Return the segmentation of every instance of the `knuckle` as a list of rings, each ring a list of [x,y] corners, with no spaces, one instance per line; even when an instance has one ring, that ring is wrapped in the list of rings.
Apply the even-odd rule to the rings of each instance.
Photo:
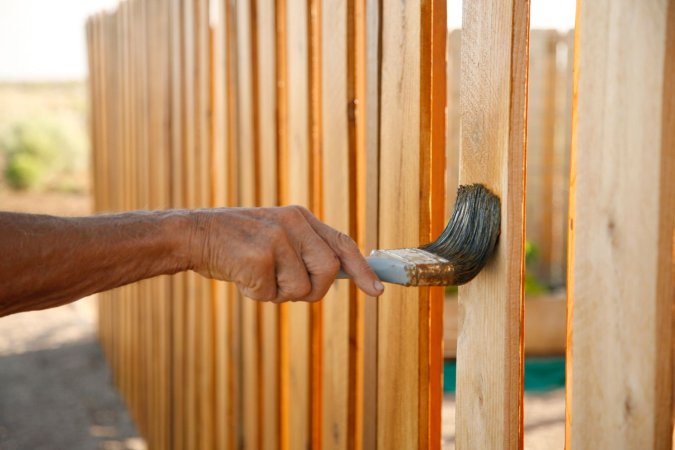
[[[276,297],[276,293],[271,289],[254,289],[252,290],[248,290],[247,296],[253,300],[262,301],[273,301]]]
[[[344,251],[352,251],[357,248],[355,243],[352,238],[347,235],[346,234],[336,230],[335,242],[340,249]]]
[[[304,214],[307,210],[303,207],[299,205],[291,205],[283,208],[283,217],[287,222],[295,224],[306,222],[305,216]]]
[[[309,294],[304,297],[304,301],[313,302],[319,301],[324,298],[327,292],[330,287],[330,283],[322,286],[319,285],[315,285],[313,290]]]
[[[267,247],[259,248],[252,251],[252,254],[249,260],[250,268],[258,274],[262,275],[272,270],[274,266],[274,255],[271,248]]]
[[[297,300],[304,299],[312,292],[312,287],[308,280],[305,282],[300,282],[293,285],[281,289],[282,293],[281,296],[290,300]]]
[[[305,298],[306,301],[312,303],[319,301],[325,296],[325,293],[316,292],[309,295]]]
[[[264,234],[267,238],[273,241],[277,241],[285,239],[285,233],[282,226],[275,223],[270,223],[266,226]]]
[[[312,286],[309,280],[303,280],[296,286],[295,293],[295,297],[298,298],[303,298],[309,295],[311,295],[310,294],[312,290]]]
[[[333,276],[339,271],[341,266],[340,261],[335,255],[332,255],[328,260],[326,265],[327,273],[329,273]]]

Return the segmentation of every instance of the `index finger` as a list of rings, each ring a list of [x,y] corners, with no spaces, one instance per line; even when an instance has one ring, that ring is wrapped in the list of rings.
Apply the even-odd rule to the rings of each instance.
[[[360,252],[359,248],[352,238],[327,225],[320,221],[309,211],[304,208],[300,208],[303,214],[310,225],[319,236],[325,241],[338,257],[345,272],[350,275],[358,287],[367,294],[371,296],[378,296],[383,293],[384,287],[379,279]]]

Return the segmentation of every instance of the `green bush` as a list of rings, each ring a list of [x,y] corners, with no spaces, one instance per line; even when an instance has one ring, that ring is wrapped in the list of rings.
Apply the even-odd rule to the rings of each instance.
[[[4,173],[5,180],[11,188],[19,190],[44,188],[53,183],[64,174],[80,168],[79,160],[81,155],[86,153],[86,141],[74,131],[74,127],[54,120],[39,120],[34,119],[16,123],[0,138],[0,155],[4,157],[5,162]]]
[[[7,163],[5,171],[5,178],[10,187],[16,190],[24,190],[38,187],[43,181],[45,177],[46,168],[44,163],[37,157],[29,153],[23,152],[18,152],[11,155]]]

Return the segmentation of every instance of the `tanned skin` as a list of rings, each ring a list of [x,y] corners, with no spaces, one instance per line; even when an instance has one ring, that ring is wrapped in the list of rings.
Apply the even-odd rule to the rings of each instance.
[[[210,278],[234,282],[245,296],[262,301],[314,301],[322,298],[333,282],[340,267],[349,273],[359,288],[369,295],[378,297],[383,291],[383,286],[368,265],[352,239],[324,224],[303,207],[291,206],[278,208],[234,208],[125,213],[77,218],[0,212],[0,317],[19,312],[56,307],[92,294],[155,276],[192,270]]]

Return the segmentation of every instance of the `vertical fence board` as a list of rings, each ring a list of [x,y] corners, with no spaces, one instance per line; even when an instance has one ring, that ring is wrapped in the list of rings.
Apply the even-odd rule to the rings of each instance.
[[[185,207],[194,208],[199,206],[199,197],[197,177],[199,148],[198,144],[196,86],[195,79],[197,75],[195,37],[195,23],[196,3],[200,0],[183,0],[181,17],[183,30],[182,38],[183,52],[182,59],[183,131],[184,159],[183,167],[184,171],[184,185]],[[198,357],[199,359],[197,317],[201,288],[197,275],[193,272],[187,272],[186,277],[186,289],[184,322],[185,326],[185,408],[184,412],[185,428],[185,440],[187,448],[198,448],[198,393],[197,389],[198,379]]]
[[[171,181],[170,203],[173,208],[185,207],[183,165],[185,148],[183,138],[183,107],[184,101],[182,93],[183,80],[182,63],[183,59],[181,14],[182,8],[182,0],[171,0],[168,8],[170,36],[169,40],[171,65],[170,72],[170,91],[171,103],[170,107],[171,139],[170,173]],[[180,274],[173,277],[171,284],[173,295],[171,310],[171,321],[172,335],[171,342],[172,352],[171,385],[172,401],[171,420],[172,426],[171,441],[174,449],[186,448],[184,415],[185,411],[185,365],[186,361],[184,312],[185,308],[186,274]]]
[[[446,140],[446,162],[447,166],[446,175],[446,217],[450,217],[456,200],[456,193],[459,183],[459,177],[460,133],[460,85],[461,35],[461,30],[454,30],[448,33],[447,44],[447,115],[446,119],[447,123]]]
[[[380,154],[379,243],[382,248],[414,247],[431,239],[431,233],[440,231],[444,214],[442,174],[444,169],[445,47],[445,2],[411,2],[406,4],[384,3],[381,16],[382,34],[380,120]],[[395,448],[438,447],[440,443],[441,348],[440,317],[433,318],[435,309],[439,307],[440,291],[387,286],[384,296],[378,302],[378,343],[377,448]]]
[[[350,235],[351,220],[350,183],[351,178],[348,133],[347,112],[350,107],[347,95],[347,2],[326,0],[322,4],[322,51],[325,56],[322,60],[322,73],[321,100],[323,123],[322,131],[323,163],[323,220],[338,230]],[[348,437],[348,418],[349,362],[349,321],[352,295],[352,289],[349,281],[339,281],[334,284],[322,302],[324,320],[323,335],[323,422],[322,427],[323,449],[346,449]]]
[[[675,54],[675,4],[671,1],[636,3],[625,1],[581,2],[576,33],[570,209],[568,360],[566,441],[570,448],[671,448],[672,431],[671,410],[672,401],[671,354],[673,287],[673,192],[674,93],[672,73]]]
[[[287,0],[277,0],[275,13],[276,61],[276,67],[277,135],[277,178],[278,198],[280,205],[288,201],[289,195],[288,170],[289,161],[288,100],[288,41],[287,18]],[[278,416],[279,438],[279,449],[284,450],[289,449],[289,411],[290,381],[289,326],[289,305],[280,305],[278,311],[279,361],[279,409]]]
[[[257,82],[253,67],[253,60],[255,56],[253,37],[255,31],[252,27],[253,21],[252,2],[238,1],[236,5],[237,84],[236,95],[237,123],[237,167],[238,205],[245,207],[257,206],[257,194],[256,163],[258,159],[256,154],[258,138],[255,133],[254,118],[254,86]],[[241,320],[241,394],[242,445],[246,448],[258,448],[259,428],[259,389],[257,352],[259,352],[257,312],[257,305],[253,300],[240,296]]]
[[[364,117],[359,117],[363,131],[363,150],[357,154],[358,211],[359,243],[366,254],[379,247],[379,188],[380,90],[381,46],[381,3],[376,0],[353,0],[362,4],[364,17],[355,26],[356,30],[362,30],[363,36],[364,54],[355,64],[358,75],[364,78],[363,83],[362,107],[356,110]],[[377,442],[378,342],[378,300],[371,298],[365,298],[363,308],[363,364],[362,449],[376,448]]]
[[[216,2],[215,20],[212,47],[212,97],[213,101],[212,128],[212,199],[212,207],[234,206],[232,189],[233,177],[231,176],[230,159],[232,148],[229,144],[231,137],[231,124],[233,119],[229,113],[228,106],[229,99],[232,93],[228,83],[230,70],[228,63],[229,32],[227,0]],[[216,281],[212,286],[212,291],[214,310],[214,352],[215,378],[214,447],[220,449],[230,449],[235,447],[234,442],[236,434],[233,411],[235,400],[235,394],[232,388],[235,366],[231,364],[233,343],[231,337],[234,331],[232,326],[231,305],[235,300],[232,285]]]
[[[196,159],[197,189],[196,206],[202,208],[210,206],[211,200],[210,160],[211,156],[211,84],[209,0],[197,0],[195,4],[194,23],[195,67],[196,71],[195,88],[195,107]],[[196,321],[199,325],[196,336],[198,349],[197,374],[197,410],[199,448],[209,450],[213,448],[213,429],[214,405],[212,393],[214,380],[212,367],[213,353],[213,315],[211,291],[211,281],[200,276],[197,281],[200,287],[198,297],[192,301],[197,301]]]
[[[261,206],[274,206],[278,204],[277,175],[276,67],[275,4],[274,0],[256,0],[257,19],[255,23],[257,39],[257,70],[258,94],[256,107],[259,124],[258,128],[259,136],[259,198]],[[260,311],[260,370],[262,374],[261,389],[260,433],[261,437],[260,448],[272,450],[279,448],[279,423],[277,417],[279,410],[279,348],[278,305],[260,304]]]
[[[494,2],[477,0],[464,3],[461,51],[461,100],[462,140],[460,159],[460,184],[483,183],[501,198],[502,219],[500,240],[494,257],[473,281],[459,290],[460,322],[457,355],[457,407],[456,424],[458,448],[511,449],[522,448],[522,355],[523,279],[525,148],[529,18],[529,1],[509,0]]]
[[[148,36],[151,41],[150,54],[156,57],[155,64],[151,65],[152,73],[150,88],[153,95],[151,124],[154,135],[154,140],[149,149],[155,153],[156,174],[151,180],[154,193],[151,207],[162,209],[169,207],[169,159],[170,154],[169,125],[170,104],[169,99],[169,58],[168,11],[159,0],[153,0],[147,18],[155,24]],[[153,415],[156,419],[156,447],[161,448],[169,448],[170,414],[171,399],[170,394],[170,348],[169,341],[171,336],[170,319],[170,308],[172,297],[169,287],[170,280],[166,277],[161,277],[154,281],[156,286],[155,298],[156,318],[158,325],[156,354],[153,355],[156,367],[153,378],[155,382],[158,397],[153,408]]]
[[[558,35],[556,30],[534,30],[530,40],[530,58],[528,92],[527,183],[528,189],[526,237],[538,250],[534,270],[538,278],[549,284],[552,264],[553,240],[553,219],[554,211],[553,198],[554,174],[557,168],[554,164],[555,148],[555,136],[557,73],[556,66]]]
[[[367,6],[365,1],[359,0],[347,1],[346,31],[347,89],[347,112],[349,156],[349,186],[350,220],[349,233],[363,250],[368,236],[366,235],[365,192],[368,181],[365,177],[367,168],[365,164],[366,146],[366,113],[366,34]],[[348,364],[347,413],[347,448],[359,450],[363,448],[363,434],[364,372],[365,304],[366,298],[362,291],[356,289],[354,284],[350,284],[349,318],[347,339],[349,345]],[[369,185],[377,184],[377,179],[373,179]],[[328,199],[324,196],[325,204],[329,203]],[[376,128],[372,127],[371,132],[376,132]],[[372,215],[377,216],[376,208]],[[330,57],[326,51],[324,57]]]
[[[419,2],[406,3],[384,3],[382,10],[382,35],[380,163],[379,245],[385,248],[416,247],[419,243],[421,211],[420,204],[420,110],[420,53],[419,49],[421,20]],[[378,302],[378,369],[377,448],[417,448],[419,440],[419,343],[419,302],[428,301],[428,293],[421,289],[410,289],[389,285]]]
[[[286,154],[286,181],[287,197],[280,199],[287,204],[297,204],[309,207],[311,196],[309,188],[310,178],[309,118],[308,47],[308,6],[306,1],[296,0],[287,0],[286,5],[286,74],[288,82],[285,88],[287,95],[287,145],[289,150]],[[291,449],[308,447],[310,439],[310,305],[300,303],[288,305],[287,327],[289,360],[288,365],[288,390],[289,406],[287,410],[289,439],[288,444]]]

